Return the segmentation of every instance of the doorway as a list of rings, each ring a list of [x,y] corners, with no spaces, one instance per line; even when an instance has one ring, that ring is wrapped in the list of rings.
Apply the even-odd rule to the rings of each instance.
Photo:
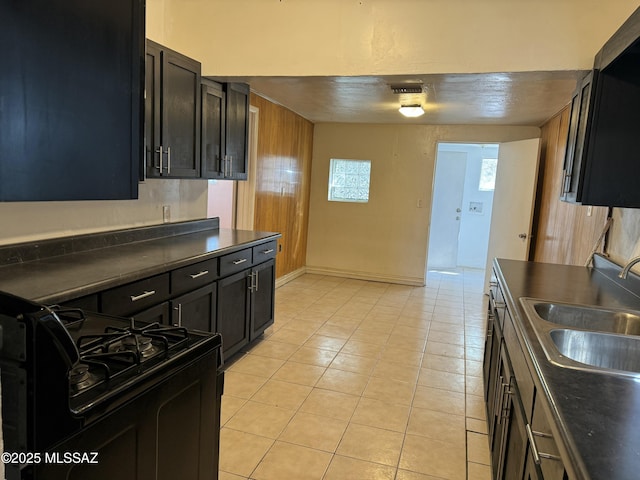
[[[447,270],[462,267],[484,269],[486,265],[497,164],[499,144],[490,144],[438,143],[430,228],[427,266],[427,270]]]

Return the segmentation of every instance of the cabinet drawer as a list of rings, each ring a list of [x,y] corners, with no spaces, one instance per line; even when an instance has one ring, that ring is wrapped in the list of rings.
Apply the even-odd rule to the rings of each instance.
[[[101,298],[102,310],[104,313],[116,315],[130,315],[133,313],[138,312],[148,307],[162,302],[169,298],[169,273],[166,273],[135,282],[103,292]]]
[[[217,279],[218,265],[218,259],[214,258],[172,271],[170,274],[171,280],[171,293],[174,294],[186,292],[213,282]]]
[[[253,264],[259,264],[272,258],[275,258],[277,251],[277,242],[278,241],[275,240],[253,247]]]
[[[252,249],[249,248],[225,255],[220,258],[220,276],[223,277],[243,270],[252,266]]]

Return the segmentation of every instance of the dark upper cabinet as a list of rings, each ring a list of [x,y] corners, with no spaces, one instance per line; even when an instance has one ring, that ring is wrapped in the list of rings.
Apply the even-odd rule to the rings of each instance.
[[[247,180],[248,150],[249,97],[250,91],[249,86],[245,84],[233,83],[225,83],[226,97],[226,146],[227,168],[224,177],[236,180]]]
[[[587,138],[587,131],[590,127],[589,116],[590,108],[593,98],[591,94],[596,72],[590,72],[579,84],[572,97],[568,134],[565,155],[561,199],[570,202],[581,202],[586,163],[583,159],[586,153],[585,144]]]
[[[250,91],[249,86],[245,84],[235,83],[220,84],[204,79],[202,89],[202,143],[201,147],[202,163],[202,177],[217,179],[247,180],[248,148],[249,97]]]
[[[2,72],[0,78],[0,201],[92,200],[115,199],[135,199],[138,195],[139,162],[142,155],[144,56],[144,0],[116,0],[105,2],[88,2],[80,0],[31,0],[0,2],[0,59]]]
[[[201,66],[199,62],[147,39],[145,94],[145,168],[146,177],[200,178],[200,126]]]
[[[609,40],[595,57],[593,73],[585,79],[573,98],[565,165],[565,179],[561,196],[563,200],[592,205],[640,208],[640,191],[637,187],[639,157],[637,145],[637,133],[640,129],[640,9],[638,9]]]
[[[201,169],[202,177],[215,179],[224,177],[224,157],[226,152],[225,147],[226,136],[225,132],[226,124],[226,114],[225,110],[226,104],[226,95],[221,84],[206,80],[203,80],[201,93],[202,109],[201,152]]]

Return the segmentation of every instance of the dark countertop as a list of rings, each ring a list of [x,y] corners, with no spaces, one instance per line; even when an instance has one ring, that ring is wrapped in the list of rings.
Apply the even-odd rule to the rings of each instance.
[[[498,259],[494,263],[500,283],[505,287],[505,299],[538,392],[543,392],[552,421],[552,432],[560,449],[570,479],[601,479],[611,480],[640,478],[640,379],[583,371],[556,366],[548,361],[520,302],[519,297],[531,297],[552,301],[634,309],[640,311],[640,298],[625,287],[637,281],[630,278],[628,283],[610,278],[605,269],[537,263]]]
[[[7,258],[11,258],[0,265],[0,290],[4,291],[44,304],[60,303],[184,266],[279,238],[280,233],[224,229],[217,228],[217,222],[205,220],[168,225],[118,231],[116,236],[113,232],[75,237],[72,241],[67,239],[33,243],[1,248]],[[20,260],[38,249],[51,252],[24,261]]]

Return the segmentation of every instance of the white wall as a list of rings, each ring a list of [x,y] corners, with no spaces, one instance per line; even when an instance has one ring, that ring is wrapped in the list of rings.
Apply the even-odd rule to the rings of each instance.
[[[220,228],[233,228],[235,225],[235,181],[225,180],[208,180],[208,193],[207,218],[218,217],[219,219]]]
[[[466,142],[498,142],[539,137],[540,129],[532,127],[505,127],[337,124],[316,124],[314,131],[307,266],[310,271],[401,283],[420,284],[424,282],[436,147],[437,141]],[[372,163],[370,201],[366,204],[327,202],[327,191],[330,158],[370,159]],[[417,207],[417,200],[422,200],[422,208]]]
[[[147,36],[202,61],[204,75],[352,75],[503,72],[589,69],[598,50],[638,6],[638,0],[520,0],[516,1],[494,0],[319,0],[147,0]]]
[[[8,244],[57,237],[67,236],[163,223],[163,206],[168,205],[170,209],[170,218],[172,222],[207,218],[207,180],[183,180],[149,179],[139,185],[139,200],[103,201],[39,202],[0,202],[0,219],[2,226],[0,233],[0,244]]]

